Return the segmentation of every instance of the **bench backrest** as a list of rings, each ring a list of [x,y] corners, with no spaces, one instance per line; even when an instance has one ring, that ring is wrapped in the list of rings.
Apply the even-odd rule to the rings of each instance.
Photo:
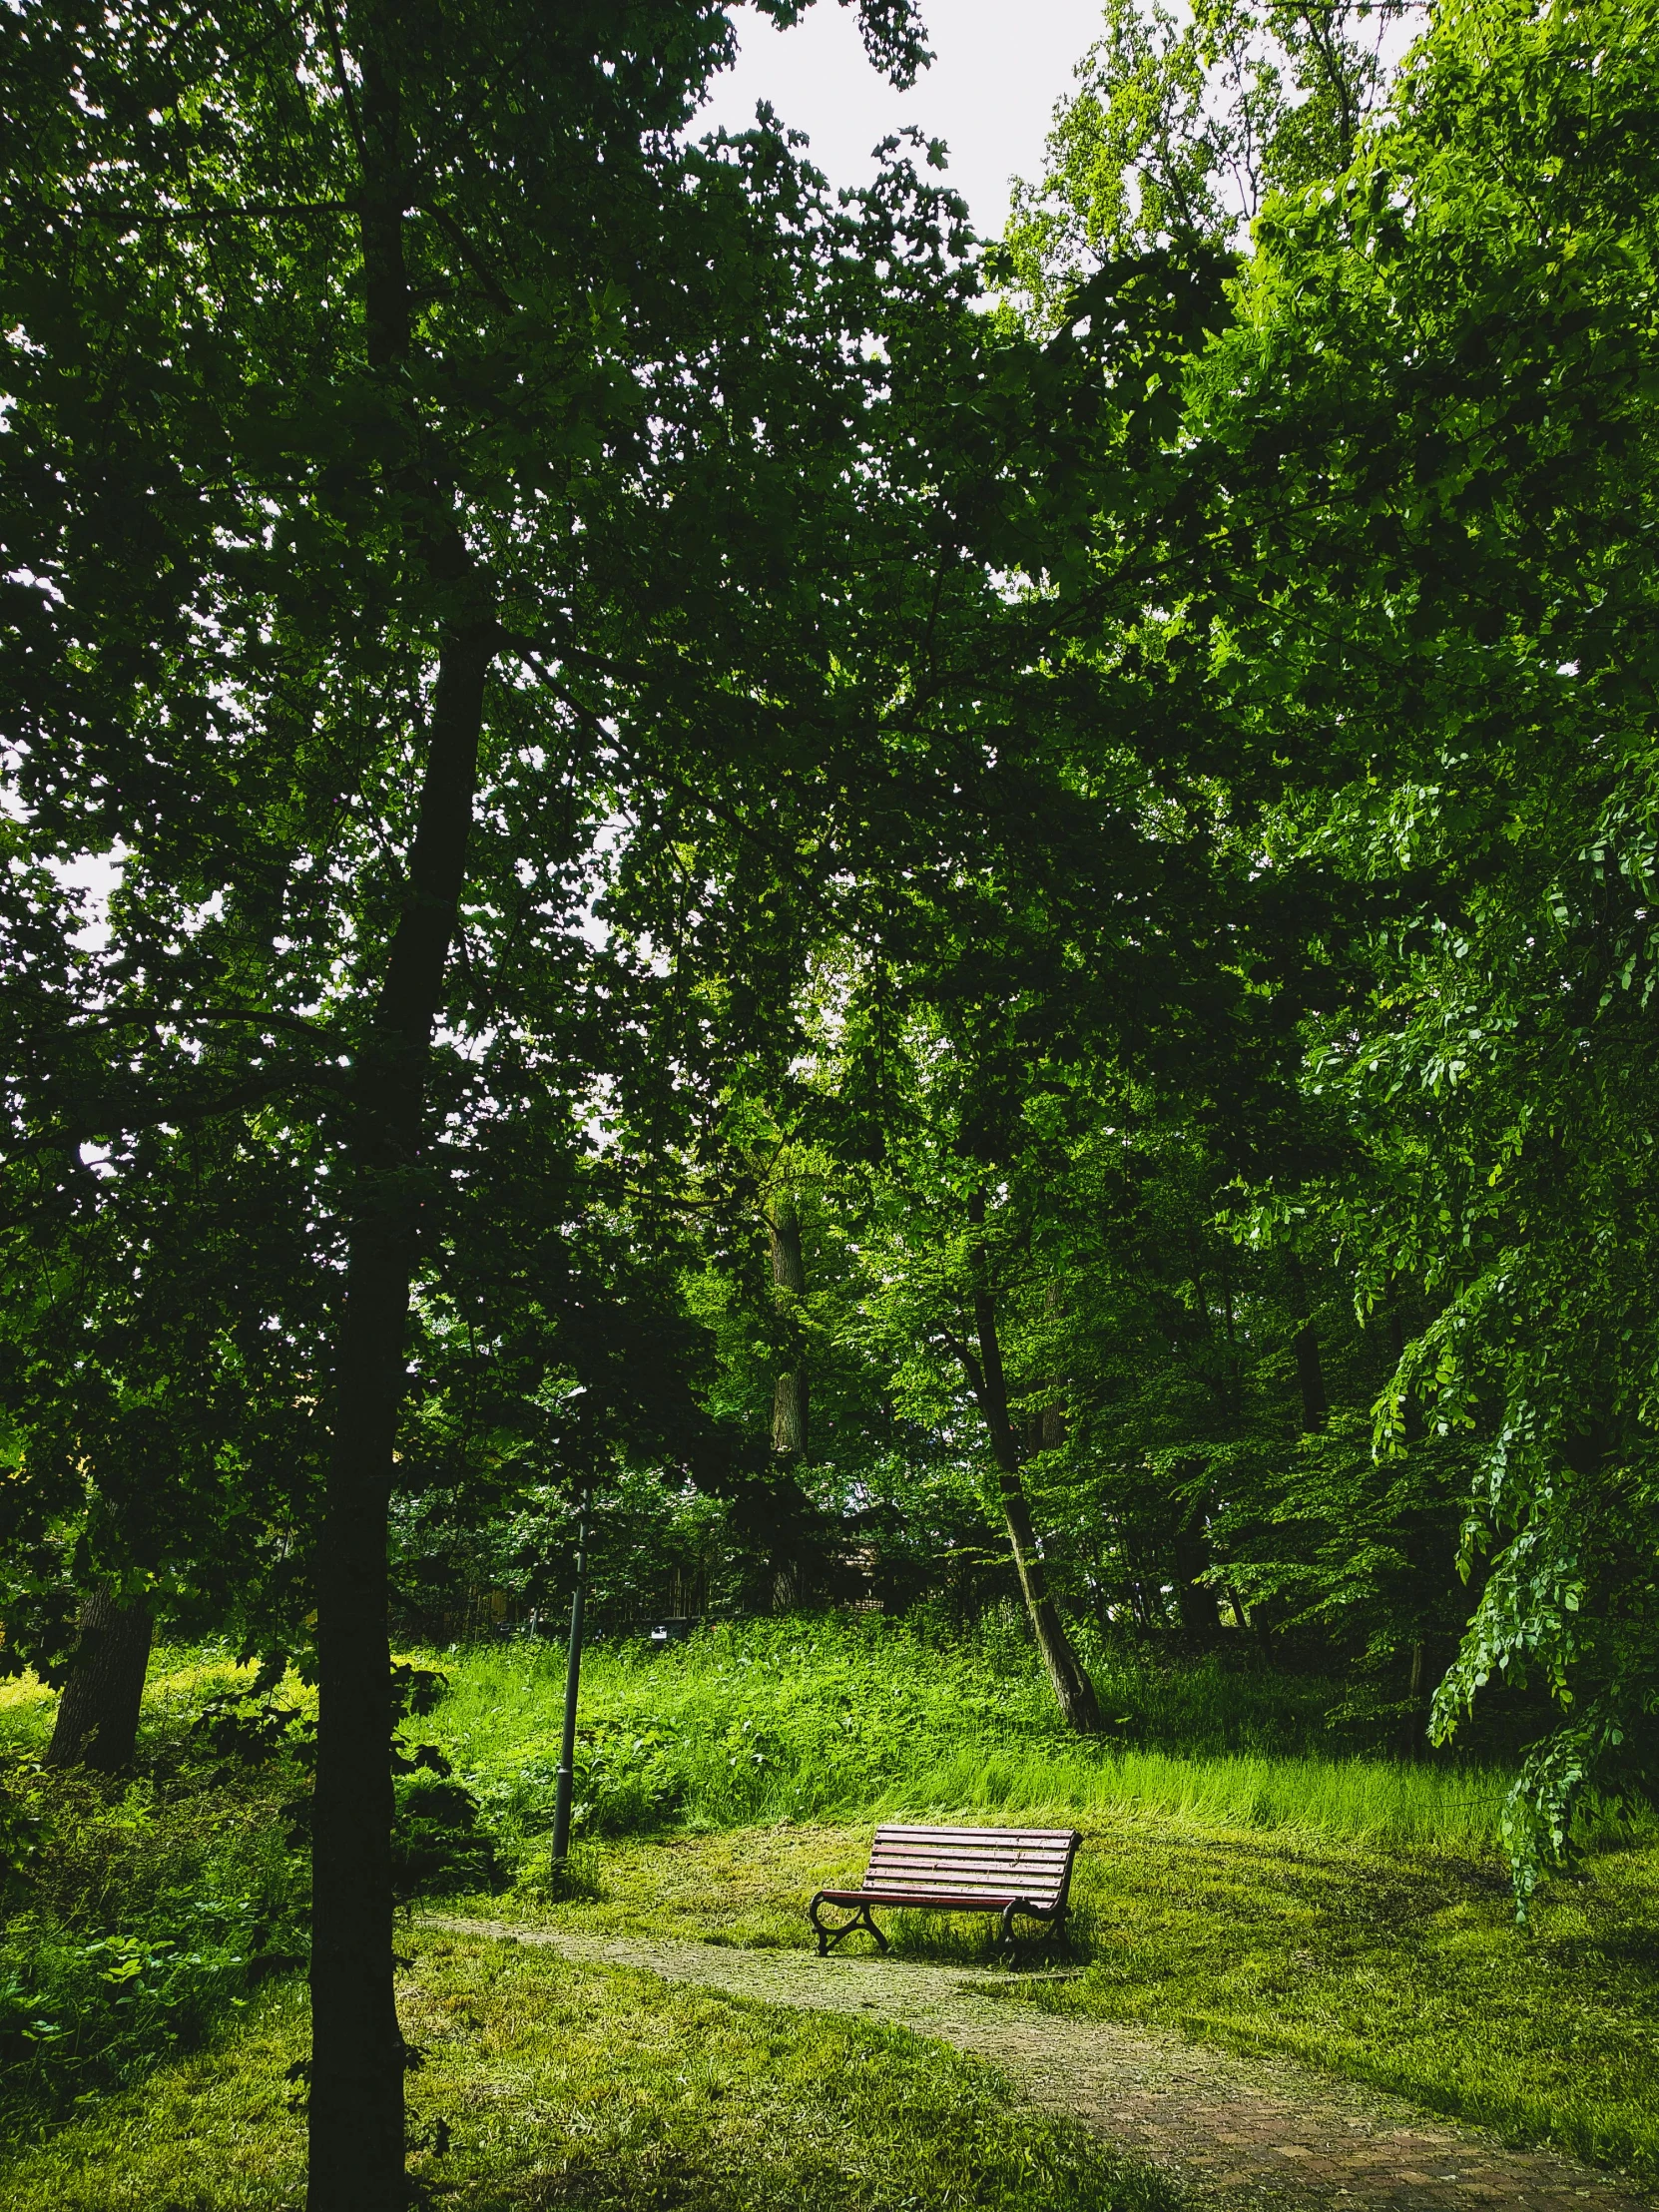
[[[944,1894],[955,1896],[1019,1897],[1052,1912],[1065,1905],[1074,1856],[1082,1838],[1076,1831],[1028,1831],[1005,1828],[955,1829],[885,1826],[877,1829],[862,1887],[895,1893]]]

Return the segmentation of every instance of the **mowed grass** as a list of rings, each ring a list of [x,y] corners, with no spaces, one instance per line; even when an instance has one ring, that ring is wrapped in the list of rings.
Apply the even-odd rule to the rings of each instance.
[[[1319,1753],[1323,1687],[1210,1663],[1184,1671],[1095,1654],[1115,1738],[1095,1746],[1067,1737],[1018,1639],[938,1645],[899,1622],[758,1621],[707,1632],[672,1654],[596,1650],[584,1678],[578,1865],[589,1899],[553,1904],[545,1879],[563,1655],[532,1645],[407,1655],[445,1671],[448,1694],[409,1734],[443,1747],[482,1804],[513,1887],[443,1909],[749,1946],[807,1946],[806,1901],[817,1887],[857,1880],[875,1820],[887,1814],[1081,1828],[1087,1836],[1074,1894],[1080,1980],[1019,1986],[1029,1998],[1234,2046],[1292,2054],[1533,2143],[1552,2142],[1659,2180],[1659,1860],[1651,1821],[1603,1834],[1581,1877],[1545,1891],[1529,1932],[1516,1931],[1495,1831],[1505,1776],[1451,1765],[1406,1765]],[[294,2055],[298,1995],[261,1990],[224,2049],[177,2061],[66,2128],[44,2171],[61,2191],[90,2159],[83,2196],[23,2194],[18,2203],[282,2204],[281,2161],[299,2133],[256,2055],[273,2034]],[[501,2112],[533,2107],[554,2046],[511,2024],[506,1983],[499,2013],[478,2006],[477,2050],[442,2061],[487,2115],[486,2079],[502,2067]],[[237,1678],[228,1653],[158,1653],[147,1698],[140,1756],[163,1774],[203,1700]],[[462,2175],[477,2204],[609,2203],[582,2178],[549,2181],[506,2147],[466,2152],[458,2139],[443,2176]],[[983,1923],[888,1916],[900,1952],[995,1972]],[[52,1699],[25,1683],[0,1688],[0,1742],[26,1760],[50,1726]],[[209,2197],[165,2178],[166,2141],[200,2125],[223,2135]],[[605,2001],[584,2066],[635,2065],[626,2005]],[[153,2196],[108,2194],[126,2140]],[[128,1932],[132,1899],[100,1894],[97,1934]],[[957,2183],[941,2168],[911,2191],[916,2204],[952,2204]],[[730,2186],[707,2144],[691,2156],[695,2190]],[[715,2039],[708,2064],[746,2082],[736,2043]],[[685,2203],[770,2204],[774,2199],[691,2195]],[[143,1777],[111,1817],[149,1804]],[[627,2182],[651,2205],[644,2166]]]
[[[1515,1929],[1506,1877],[1495,1859],[1311,1840],[1298,1832],[1188,1826],[1144,1816],[1087,1822],[1074,1888],[1077,1982],[1012,1984],[1033,2002],[1158,2027],[1239,2050],[1283,2053],[1400,2093],[1423,2106],[1488,2125],[1513,2143],[1556,2146],[1659,2180],[1659,1850],[1646,1846],[1597,1856],[1583,1877],[1547,1891],[1528,1932]],[[731,1945],[808,1947],[812,1940],[804,1907],[815,1889],[858,1880],[872,1824],[853,1824],[764,1829],[602,1845],[586,1864],[601,1893],[596,1901],[551,1904],[527,1888],[511,1898],[477,1899],[470,1910],[600,1933],[673,1935]],[[998,1978],[988,1921],[878,1913],[900,1955],[954,1960]],[[1021,1818],[1050,1823],[1054,1808],[1032,1807]]]
[[[424,2055],[411,2083],[412,2168],[436,2201],[462,2212],[581,2206],[589,2212],[890,2212],[971,2206],[989,2212],[1176,2212],[1178,2192],[1147,2167],[1119,2157],[1081,2130],[1019,2109],[990,2067],[898,2029],[722,1998],[630,1971],[566,1965],[547,1950],[416,1932],[398,1993],[405,2031]],[[294,2212],[303,2199],[303,2121],[286,2074],[306,2044],[302,1992],[292,1985],[271,1992],[233,2040],[168,2067],[73,2128],[0,2164],[0,2203],[47,2212]]]

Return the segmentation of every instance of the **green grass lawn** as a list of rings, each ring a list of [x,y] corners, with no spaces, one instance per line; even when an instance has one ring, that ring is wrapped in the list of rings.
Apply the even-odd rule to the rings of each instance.
[[[1424,2106],[1489,2125],[1517,2144],[1552,2143],[1659,2180],[1659,1851],[1649,1846],[1597,1855],[1582,1877],[1547,1891],[1527,1933],[1514,1928],[1507,1879],[1494,1859],[1328,1842],[1254,1828],[1230,1831],[1141,1818],[1089,1823],[1074,1885],[1075,1944],[1085,1972],[1074,1984],[1030,1984],[1031,2001],[1166,2028],[1238,2049],[1282,2052],[1399,2092]],[[816,1888],[858,1879],[871,1830],[868,1821],[836,1826],[790,1826],[604,1845],[584,1863],[597,1876],[598,1900],[550,1904],[529,1884],[508,1898],[476,1899],[469,1910],[598,1932],[672,1935],[729,1944],[808,1946],[806,1902]],[[900,1955],[992,1963],[988,1921],[879,1914]]]
[[[1361,1760],[1316,1750],[1320,1689],[1214,1666],[1172,1673],[1127,1660],[1101,1676],[1118,1738],[1083,1748],[1055,1720],[1027,1652],[929,1646],[903,1628],[830,1620],[723,1628],[670,1655],[599,1652],[584,1682],[579,1866],[595,1896],[553,1904],[545,1886],[560,1677],[557,1652],[519,1647],[425,1655],[449,1674],[449,1694],[411,1733],[443,1747],[480,1803],[503,1874],[495,1890],[461,1901],[434,1875],[427,1896],[488,1916],[746,1945],[806,1945],[806,1901],[821,1884],[856,1879],[882,1812],[1081,1827],[1087,1837],[1074,1891],[1080,1979],[1026,1987],[1031,2001],[1149,2024],[1236,2047],[1290,2053],[1531,2143],[1552,2142],[1659,2181],[1659,1860],[1652,1822],[1600,1840],[1579,1878],[1545,1890],[1529,1932],[1516,1931],[1494,1829],[1505,1778],[1490,1771]],[[0,1944],[0,2119],[15,2139],[55,2128],[19,2204],[279,2205],[299,2140],[274,2053],[297,2050],[304,1870],[276,1808],[304,1784],[294,1764],[227,1778],[190,1730],[203,1702],[235,1679],[227,1653],[159,1653],[132,1781],[52,1778],[36,1768],[53,1701],[28,1682],[0,1686],[0,1780],[45,1823]],[[464,1943],[446,1952],[425,1937],[410,2016],[437,2017],[464,1982],[455,2020],[477,2019],[416,2077],[416,2102],[456,2133],[444,2172],[478,2204],[613,2202],[536,2178],[511,2130],[566,2062],[533,2015],[555,1960],[489,1967]],[[581,1999],[596,2023],[581,2064],[610,2079],[605,2123],[669,2097],[668,2076],[627,2024],[634,2012],[741,2083],[755,2015],[647,1981],[600,1981]],[[686,2203],[785,2203],[811,2156],[857,2202],[849,2144],[773,2115],[782,2166],[756,2169],[775,2196],[732,2196],[720,2162],[748,2120],[708,2088],[652,2135],[689,2161]],[[984,1924],[890,1917],[901,1954],[989,1963]],[[916,2203],[953,2204],[944,2147],[921,2131]],[[1131,2202],[1122,2176],[1080,2167],[1054,2204]],[[211,2197],[166,2178],[200,2172],[191,2129],[213,2141]],[[982,2203],[996,2203],[1014,2138],[994,2132]],[[805,2082],[829,2026],[791,2026]],[[130,2170],[153,2194],[111,2195],[107,2176]],[[466,2128],[427,2091],[450,2082]],[[922,2096],[922,2062],[893,2078]]]
[[[1017,2109],[993,2068],[900,2030],[727,1999],[630,1971],[568,1966],[544,1950],[416,1932],[398,1993],[405,2030],[424,2056],[411,2081],[413,2168],[438,2204],[469,2212],[581,2206],[587,2212],[910,2212],[916,2207],[985,2212],[1176,2212],[1178,2194],[1146,2166],[1117,2157],[1081,2130]],[[286,2073],[307,2042],[301,1991],[291,1983],[272,1991],[221,2046],[170,2064],[80,2122],[0,2163],[0,2202],[46,2212],[296,2212],[303,2198],[303,2125]]]

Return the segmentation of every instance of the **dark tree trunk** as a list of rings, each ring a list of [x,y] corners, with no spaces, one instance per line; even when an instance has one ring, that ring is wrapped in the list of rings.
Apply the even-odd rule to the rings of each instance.
[[[1416,1760],[1425,1756],[1427,1749],[1426,1720],[1427,1716],[1426,1679],[1426,1640],[1420,1637],[1409,1646],[1409,1671],[1407,1709],[1402,1722],[1401,1749],[1407,1759]]]
[[[404,1347],[420,1201],[416,1181],[430,1049],[466,861],[485,681],[494,646],[494,629],[482,624],[444,638],[406,902],[396,929],[370,1038],[359,1060],[356,1085],[355,1213],[349,1242],[335,1381],[333,1438],[316,1581],[319,1702],[313,1833],[312,2027],[307,2212],[400,2212],[404,2202],[404,2052],[393,1995],[387,1517],[397,1417],[405,1382]]]
[[[78,1641],[68,1681],[63,1690],[45,1763],[54,1766],[82,1765],[109,1774],[131,1765],[135,1754],[137,1729],[153,1634],[153,1615],[147,1602],[119,1606],[108,1584],[100,1584],[86,1597],[80,1613]]]
[[[809,1383],[802,1358],[797,1314],[806,1294],[805,1266],[799,1217],[794,1200],[786,1196],[779,1199],[769,1219],[772,1274],[775,1302],[789,1332],[795,1363],[776,1378],[772,1423],[771,1447],[775,1455],[792,1463],[804,1459],[809,1448]]]
[[[1205,1515],[1201,1504],[1177,1524],[1172,1548],[1176,1605],[1184,1635],[1202,1649],[1213,1648],[1222,1630],[1216,1593],[1199,1580],[1212,1564],[1205,1532]]]
[[[1018,1447],[1008,1409],[1006,1383],[983,1240],[977,1237],[970,1256],[977,1354],[963,1346],[963,1363],[971,1388],[985,1420],[998,1473],[999,1494],[1016,1571],[1032,1629],[1058,1704],[1068,1725],[1081,1734],[1099,1733],[1102,1721],[1093,1685],[1077,1658],[1046,1585],[1046,1575],[1021,1474]],[[969,1219],[976,1233],[983,1229],[984,1201],[977,1194],[969,1202]]]
[[[413,576],[425,575],[443,615],[418,812],[404,897],[369,1030],[354,1067],[349,1168],[352,1211],[334,1375],[332,1439],[316,1578],[319,1707],[313,1829],[308,2212],[402,2212],[406,2203],[404,2078],[407,2056],[394,2003],[387,1519],[420,1210],[419,1165],[432,1041],[464,878],[475,798],[484,691],[499,635],[487,594],[438,486],[414,474],[399,482]],[[397,83],[376,42],[393,36],[383,17],[364,15],[370,35],[360,47],[364,170],[361,221],[368,360],[393,374],[410,349],[409,291],[402,247],[404,190]]]
[[[1305,1274],[1300,1260],[1294,1252],[1287,1252],[1287,1270],[1293,1312],[1300,1324],[1294,1343],[1303,1411],[1302,1427],[1306,1434],[1323,1430],[1328,1423],[1329,1409],[1318,1337],[1312,1323]]]

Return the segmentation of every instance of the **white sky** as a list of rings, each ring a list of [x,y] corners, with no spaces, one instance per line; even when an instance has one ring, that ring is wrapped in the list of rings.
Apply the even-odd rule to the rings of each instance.
[[[1043,145],[1056,102],[1071,90],[1074,65],[1103,30],[1102,0],[919,0],[934,60],[909,93],[897,94],[867,61],[859,38],[855,7],[820,0],[797,27],[782,33],[744,7],[735,11],[742,52],[736,68],[719,79],[695,129],[750,127],[758,100],[769,99],[784,123],[810,135],[813,159],[836,186],[860,186],[874,175],[870,148],[893,131],[911,123],[949,146],[948,180],[968,203],[974,226],[984,237],[999,235],[1009,208],[1009,178],[1040,176]]]

